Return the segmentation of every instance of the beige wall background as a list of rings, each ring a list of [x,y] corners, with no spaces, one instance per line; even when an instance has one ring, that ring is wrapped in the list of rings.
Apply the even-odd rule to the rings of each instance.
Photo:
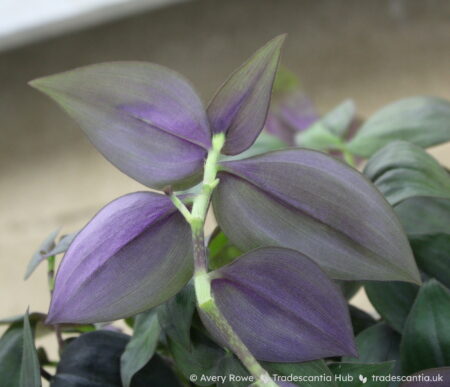
[[[88,142],[73,122],[50,101],[27,86],[28,81],[37,77],[97,62],[116,60],[142,60],[160,63],[181,72],[193,81],[206,101],[228,74],[254,51],[275,35],[285,32],[289,34],[283,53],[282,63],[301,76],[304,88],[322,112],[348,97],[354,97],[361,115],[366,116],[385,104],[403,97],[422,94],[450,98],[450,2],[441,0],[201,0],[177,5],[0,54],[0,318],[24,312],[28,305],[34,310],[47,311],[48,299],[44,264],[26,283],[22,280],[26,265],[34,250],[48,233],[59,226],[63,232],[72,232],[83,226],[98,209],[121,194],[144,188],[106,162]],[[432,152],[450,166],[450,147],[442,145]],[[361,295],[356,303],[365,304]]]

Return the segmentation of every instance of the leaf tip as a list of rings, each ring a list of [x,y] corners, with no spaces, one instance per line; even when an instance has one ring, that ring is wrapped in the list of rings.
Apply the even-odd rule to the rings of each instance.
[[[277,35],[274,39],[273,37],[272,41],[277,43],[278,44],[283,44],[286,39],[288,35],[287,33],[283,33],[279,35]]]
[[[52,76],[47,76],[49,77],[44,77],[38,78],[28,82],[28,85],[40,92],[44,94],[52,99],[57,101],[58,99],[58,94],[54,86],[51,81]]]
[[[45,77],[41,77],[43,78],[37,78],[30,81],[28,83],[29,86],[40,91],[46,90],[45,89]]]
[[[421,283],[422,287],[423,290],[427,290],[431,288],[438,287],[444,288],[443,287],[440,281],[435,278],[430,278],[430,279],[426,281]]]
[[[417,267],[415,267],[408,273],[408,277],[405,278],[405,281],[408,282],[421,286],[423,283],[420,273]]]
[[[28,82],[28,85],[33,88],[52,98],[56,98],[55,81],[54,83],[56,75],[49,75],[51,76],[42,77],[32,80]]]
[[[278,53],[281,49],[287,37],[287,33],[284,33],[276,36],[268,42],[266,44],[263,50],[265,49],[273,53],[277,52],[277,56],[280,54]]]
[[[61,315],[60,311],[55,310],[55,307],[53,301],[50,304],[50,308],[49,308],[47,316],[45,320],[45,325],[54,325],[60,323],[69,322],[63,320],[60,315]]]

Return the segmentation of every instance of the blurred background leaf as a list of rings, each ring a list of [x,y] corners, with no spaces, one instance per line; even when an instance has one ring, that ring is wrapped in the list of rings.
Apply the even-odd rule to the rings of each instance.
[[[384,146],[393,141],[398,140],[405,140],[425,148],[430,146],[439,144],[450,140],[450,102],[442,98],[432,97],[411,97],[394,102],[382,108],[371,116],[362,126],[358,133],[349,144],[348,147],[351,152],[360,156],[369,157]]]
[[[426,197],[450,199],[450,179],[446,170],[432,157],[420,148],[410,143],[403,141],[397,141],[389,144],[373,155],[364,168],[364,173],[377,187],[383,194],[392,206],[396,206],[403,201],[411,198],[422,197]]]

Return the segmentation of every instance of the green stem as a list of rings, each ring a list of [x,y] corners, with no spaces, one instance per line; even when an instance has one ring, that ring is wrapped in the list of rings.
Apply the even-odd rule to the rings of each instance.
[[[48,286],[50,293],[51,297],[53,294],[55,283],[55,256],[49,256],[47,259],[47,272]],[[62,335],[60,327],[58,324],[54,324],[55,332],[58,344],[59,352],[61,354],[63,350],[64,345],[64,341]]]
[[[201,227],[203,233],[203,225],[207,212],[212,192],[219,182],[220,181],[216,178],[217,172],[217,163],[220,153],[225,141],[225,137],[223,133],[213,135],[212,148],[209,152],[204,167],[204,175],[201,192],[195,199],[193,204],[192,211],[193,222],[198,224],[193,227],[197,230]]]
[[[266,387],[279,387],[272,379],[268,372],[262,367],[236,333],[221,312],[212,298],[207,302],[200,305],[201,309],[216,326],[220,331],[230,347],[250,373],[256,379],[257,383],[259,382]]]
[[[53,293],[54,288],[55,280],[54,282],[55,266],[55,256],[49,256],[47,259],[47,265],[48,269],[47,272],[48,286],[51,296]]]
[[[351,166],[355,168],[356,168],[356,164],[355,159],[352,153],[350,152],[346,149],[342,149],[343,156],[345,161]]]
[[[219,182],[217,178],[218,165],[217,164],[220,153],[225,141],[225,137],[223,133],[213,135],[212,148],[208,153],[204,168],[204,176],[201,191],[194,199],[191,213],[177,197],[171,194],[172,201],[184,216],[191,226],[193,243],[194,261],[194,282],[198,306],[216,326],[226,340],[229,347],[241,361],[251,374],[257,381],[257,385],[263,385],[266,387],[278,387],[264,368],[257,361],[246,346],[235,332],[216,304],[211,289],[211,281],[208,271],[208,265],[204,234],[204,226],[207,213],[210,203],[212,192]]]
[[[175,206],[180,212],[184,217],[188,223],[191,223],[192,221],[192,216],[189,210],[183,202],[172,192],[171,194],[170,192],[170,197],[172,201]]]
[[[337,146],[334,148],[330,148],[329,151],[333,150],[337,150],[341,152],[346,163],[355,168],[356,168],[356,163],[355,158],[353,153],[348,150],[347,144],[344,139],[339,138],[339,142],[335,144]]]

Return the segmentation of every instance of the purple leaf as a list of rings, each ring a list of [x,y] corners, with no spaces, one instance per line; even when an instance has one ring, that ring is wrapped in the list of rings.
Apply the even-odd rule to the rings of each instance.
[[[85,323],[111,321],[141,312],[165,301],[177,293],[192,276],[192,250],[190,229],[181,214],[176,211],[169,198],[159,194],[148,192],[137,192],[120,197],[103,208],[77,235],[64,257],[56,277],[55,289],[51,304],[47,323]]]
[[[223,84],[209,104],[207,111],[213,132],[226,132],[226,141],[222,153],[229,155],[235,155],[244,151],[252,145],[261,131],[264,125],[270,101],[272,88],[279,60],[281,47],[286,35],[281,35],[272,40],[259,50],[246,62],[233,73],[227,81]]]
[[[214,299],[218,307],[238,335],[257,359],[272,362],[300,362],[332,356],[351,354],[356,355],[354,340],[346,302],[336,285],[325,275],[317,265],[305,256],[293,250],[273,247],[252,250],[234,262],[211,273],[211,286]],[[206,325],[214,336],[221,342],[220,334],[212,327],[210,321],[203,316]]]
[[[271,105],[267,118],[266,125],[266,130],[270,133],[276,136],[290,145],[295,145],[295,139],[296,135],[310,127],[313,123],[320,118],[312,102],[303,92],[298,90],[283,96]]]
[[[356,170],[320,152],[303,149],[291,149],[273,152],[243,160],[223,162],[219,174],[220,182],[213,195],[213,207],[219,226],[235,245],[242,251],[268,245],[293,248],[308,256],[321,266],[324,271],[333,278],[347,280],[400,280],[420,283],[420,277],[408,241],[394,212],[376,188]]]
[[[413,380],[401,383],[400,387],[427,387],[425,386],[434,387],[448,387],[450,384],[450,367],[443,367],[439,368],[434,368],[421,371],[407,377]]]
[[[77,121],[91,141],[104,156],[124,173],[149,187],[158,189],[170,184],[180,188],[187,187],[196,183],[200,176],[206,151],[210,145],[210,131],[205,111],[201,101],[189,83],[182,77],[169,69],[153,64],[141,62],[116,62],[88,66],[33,81],[31,85],[45,93],[57,102]]]

